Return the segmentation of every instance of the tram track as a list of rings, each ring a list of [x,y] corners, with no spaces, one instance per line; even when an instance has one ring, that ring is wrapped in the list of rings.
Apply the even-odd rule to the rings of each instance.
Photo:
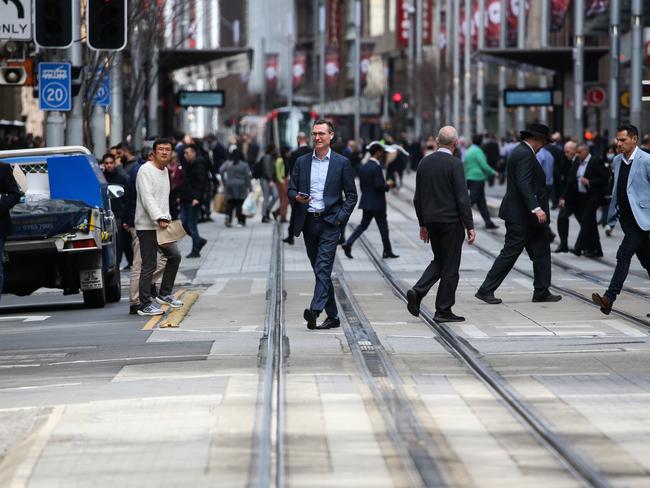
[[[494,397],[500,399],[515,418],[528,429],[541,445],[554,455],[582,485],[596,487],[607,487],[611,486],[607,478],[577,452],[572,447],[561,435],[556,432],[552,425],[540,416],[504,379],[482,360],[477,352],[447,326],[435,321],[431,312],[425,307],[421,307],[420,317],[436,335],[443,346],[484,384]],[[369,243],[366,237],[362,235],[359,242],[375,268],[391,288],[396,296],[406,303],[406,295],[407,287],[397,279]]]
[[[285,330],[284,254],[281,239],[281,226],[278,221],[273,228],[272,255],[268,276],[267,305],[264,334],[260,341],[258,356],[260,375],[259,407],[256,419],[256,442],[258,447],[255,471],[253,475],[255,482],[249,485],[264,488],[271,486],[280,487],[285,486],[285,460],[286,456],[285,445],[285,360],[288,355],[289,345]]]
[[[608,283],[592,273],[586,272],[568,264],[555,259],[551,259],[551,265],[576,278],[606,287]],[[556,291],[572,297],[591,306],[596,307],[591,298],[586,296],[575,290],[551,282],[551,288]],[[613,308],[611,314],[618,316],[650,330],[650,321],[617,308]],[[650,299],[650,294],[629,286],[624,286],[622,292],[631,296],[645,300]],[[485,247],[475,242],[473,246],[479,253],[491,259],[496,259],[498,254],[492,252]],[[413,215],[409,214],[392,202],[389,202],[392,208],[409,220],[413,220]],[[532,273],[524,270],[515,265],[512,270],[532,280],[534,277]],[[400,194],[398,197],[399,201],[412,205],[412,200],[408,200]],[[494,235],[487,233],[490,237],[494,239]],[[411,191],[410,187],[403,187]],[[609,264],[607,261],[603,264]]]

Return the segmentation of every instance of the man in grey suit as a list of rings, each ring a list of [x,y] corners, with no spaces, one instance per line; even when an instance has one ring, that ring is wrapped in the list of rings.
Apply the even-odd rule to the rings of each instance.
[[[609,314],[616,297],[621,291],[629,270],[632,256],[636,254],[643,267],[650,273],[650,189],[650,155],[637,147],[639,134],[637,128],[631,124],[619,127],[616,136],[618,154],[614,160],[614,181],[612,197],[609,209],[608,222],[613,224],[619,219],[624,236],[617,252],[617,264],[608,288],[603,297],[597,293],[592,294],[592,300],[599,306],[602,313]]]
[[[407,309],[413,316],[418,316],[420,311],[420,302],[436,282],[440,280],[435,303],[436,309],[434,319],[438,322],[460,322],[466,320],[452,312],[458,283],[463,241],[466,233],[468,243],[472,245],[476,237],[464,169],[461,161],[452,155],[459,140],[455,127],[447,126],[441,129],[437,138],[438,150],[422,159],[417,168],[415,193],[413,201],[420,227],[420,238],[425,242],[430,242],[434,258],[413,288],[407,291]]]
[[[545,173],[536,158],[536,153],[549,142],[549,128],[541,124],[531,124],[526,130],[520,132],[521,142],[511,153],[507,162],[507,189],[499,210],[499,217],[505,220],[506,226],[505,244],[475,296],[488,304],[498,304],[503,302],[493,294],[508,274],[525,248],[533,264],[534,282],[533,302],[558,302],[562,296],[550,294],[551,276],[551,268],[549,214],[549,201]]]

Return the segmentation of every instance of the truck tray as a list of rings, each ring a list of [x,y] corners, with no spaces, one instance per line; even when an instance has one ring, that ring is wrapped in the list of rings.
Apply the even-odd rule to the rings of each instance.
[[[29,239],[48,238],[56,235],[73,232],[83,223],[88,223],[92,209],[84,202],[73,200],[43,200],[35,202],[27,202],[18,204],[11,209],[12,233],[8,240],[12,241]]]

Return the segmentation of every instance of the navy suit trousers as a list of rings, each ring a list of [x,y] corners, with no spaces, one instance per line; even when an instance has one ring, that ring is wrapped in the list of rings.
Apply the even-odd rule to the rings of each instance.
[[[392,249],[389,237],[389,232],[386,211],[376,210],[363,210],[363,214],[361,222],[355,229],[353,233],[347,241],[347,245],[352,246],[354,243],[368,227],[374,218],[379,229],[382,240],[383,248],[383,252],[386,254],[392,254]]]
[[[340,227],[329,223],[320,217],[315,217],[308,213],[303,228],[303,232],[307,253],[316,279],[314,292],[310,308],[318,312],[325,310],[328,317],[338,318],[338,312],[331,278],[337,246],[339,241],[341,231]]]

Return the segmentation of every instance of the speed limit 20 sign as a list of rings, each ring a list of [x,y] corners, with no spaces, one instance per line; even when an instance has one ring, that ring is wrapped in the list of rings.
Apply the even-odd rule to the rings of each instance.
[[[70,111],[72,108],[71,85],[71,67],[70,63],[40,63],[38,71],[39,81],[39,109],[45,111]]]

